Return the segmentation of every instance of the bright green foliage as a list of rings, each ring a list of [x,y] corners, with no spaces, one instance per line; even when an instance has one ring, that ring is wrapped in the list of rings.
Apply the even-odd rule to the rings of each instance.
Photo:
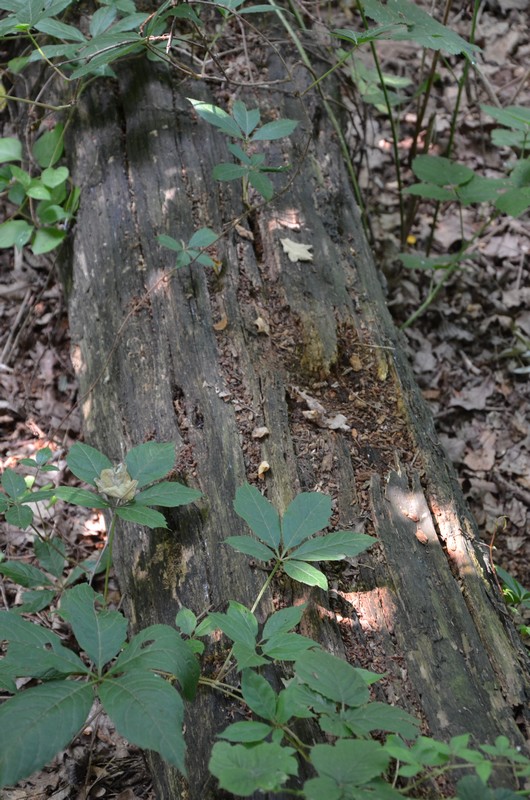
[[[509,106],[502,108],[486,105],[481,105],[481,109],[505,127],[495,129],[492,133],[492,139],[493,143],[501,147],[514,147],[519,148],[523,151],[527,150],[530,143],[530,109],[518,106]]]
[[[162,478],[172,469],[174,462],[174,445],[170,443],[147,442],[132,448],[126,456],[124,464],[115,468],[107,457],[89,445],[77,443],[71,449],[67,458],[68,465],[73,474],[98,489],[98,495],[86,490],[61,487],[56,490],[56,496],[77,505],[100,508],[113,508],[117,516],[124,520],[144,525],[151,528],[166,527],[165,517],[150,506],[176,507],[200,499],[201,493],[178,483],[165,481],[151,485]],[[125,481],[124,491],[120,491],[120,480]],[[109,476],[110,482],[105,485],[104,474]]]
[[[495,571],[502,581],[503,585],[503,591],[504,597],[508,605],[515,606],[523,605],[530,609],[530,592],[523,587],[518,581],[505,570],[500,567],[496,566]]]
[[[0,707],[0,786],[14,783],[44,765],[78,733],[86,719],[96,690],[105,709],[123,735],[139,746],[155,750],[184,773],[185,745],[182,731],[183,703],[176,689],[159,675],[167,675],[179,681],[183,694],[191,700],[194,696],[199,675],[198,665],[190,647],[172,627],[158,625],[144,630],[125,645],[127,621],[120,612],[100,607],[102,599],[86,583],[65,592],[62,599],[60,613],[71,625],[80,647],[90,659],[95,671],[73,652],[63,646],[60,638],[53,632],[25,620],[13,612],[0,612],[0,639],[8,640],[8,651],[0,665],[0,686],[15,695]],[[18,677],[29,677],[42,680],[41,685],[17,693],[14,680]],[[104,666],[118,655],[118,659],[104,672]]]
[[[361,0],[366,16],[383,25],[394,26],[392,38],[398,40],[411,40],[423,47],[435,50],[442,50],[450,54],[463,54],[470,58],[480,49],[475,45],[468,43],[452,30],[436,21],[425,11],[409,0],[393,0],[385,5],[377,0]]]
[[[331,499],[318,492],[300,494],[289,505],[281,520],[278,512],[256,487],[246,484],[237,491],[234,509],[248,524],[259,541],[245,536],[230,536],[224,541],[236,550],[263,561],[275,560],[290,577],[308,585],[327,589],[327,579],[322,572],[307,562],[341,560],[347,557],[355,557],[373,544],[373,538],[364,534],[344,531],[339,531],[314,538],[309,538],[328,525],[331,514]]]
[[[0,139],[0,180],[0,193],[6,194],[9,202],[16,207],[10,219],[0,224],[0,248],[16,247],[21,250],[29,241],[34,254],[46,253],[59,245],[67,235],[63,225],[71,219],[76,209],[79,194],[75,187],[67,188],[70,171],[65,167],[53,168],[63,152],[63,125],[58,125],[39,137],[34,144],[32,150],[33,159],[42,170],[40,176],[36,177],[20,167],[10,162],[23,160],[22,144],[15,138]],[[29,209],[33,201],[37,201],[32,215]]]
[[[226,135],[241,142],[241,146],[230,142],[227,146],[232,155],[241,163],[237,164],[229,163],[218,164],[213,171],[213,177],[220,181],[229,181],[242,178],[245,199],[247,199],[248,185],[252,186],[266,200],[271,200],[274,193],[274,186],[264,173],[285,171],[286,167],[272,167],[265,165],[265,154],[251,152],[252,143],[275,140],[290,136],[298,124],[297,120],[279,119],[259,126],[261,116],[259,108],[249,110],[243,101],[239,100],[234,102],[231,115],[217,106],[198,100],[188,98],[198,115]]]
[[[161,245],[177,253],[175,268],[187,266],[195,262],[208,267],[216,267],[216,262],[203,251],[216,241],[219,237],[215,232],[208,228],[201,228],[195,232],[187,244],[182,241],[179,242],[167,235],[161,234],[157,238]]]
[[[281,747],[277,744],[264,742],[252,747],[246,747],[239,745],[231,745],[225,742],[215,743],[209,764],[209,768],[213,775],[218,778],[220,787],[242,797],[246,797],[257,791],[270,792],[279,791],[289,777],[298,773],[298,766],[294,756],[294,749]]]

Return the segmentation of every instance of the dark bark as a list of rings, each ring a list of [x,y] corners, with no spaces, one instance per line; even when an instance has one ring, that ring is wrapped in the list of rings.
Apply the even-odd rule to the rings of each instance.
[[[151,439],[175,442],[178,476],[204,492],[204,502],[171,514],[169,533],[122,526],[115,545],[117,572],[135,630],[155,622],[171,623],[182,604],[198,612],[233,599],[251,604],[263,577],[221,543],[226,536],[248,531],[231,506],[237,487],[247,480],[256,482],[259,462],[267,460],[271,469],[259,484],[281,509],[300,491],[318,489],[334,496],[336,526],[358,529],[362,519],[380,541],[356,567],[333,569],[332,609],[321,592],[305,592],[312,605],[305,628],[338,654],[387,674],[386,696],[421,714],[431,734],[442,738],[465,732],[484,742],[502,733],[522,746],[528,717],[528,660],[503,609],[452,468],[438,443],[433,426],[388,313],[337,142],[316,93],[298,101],[292,85],[275,93],[262,90],[247,102],[268,114],[301,119],[296,136],[268,148],[273,163],[291,162],[298,171],[291,187],[276,201],[240,221],[248,236],[231,229],[218,245],[221,276],[196,264],[171,273],[172,254],[157,246],[157,233],[186,239],[205,224],[218,231],[244,211],[238,187],[212,181],[212,166],[229,159],[221,134],[194,118],[186,96],[208,98],[204,86],[177,83],[164,69],[138,64],[123,69],[118,83],[95,83],[81,102],[78,117],[69,134],[75,181],[83,187],[81,205],[66,265],[74,364],[79,376],[86,440],[118,461],[132,445]],[[205,799],[220,796],[206,768],[215,733],[226,723],[226,703],[203,693],[188,711],[189,783],[155,759],[157,797]],[[306,419],[303,392],[319,400],[329,417],[344,414],[352,431],[331,430]],[[314,261],[292,263],[283,252],[279,239],[290,238],[313,246]],[[253,428],[266,424],[271,434],[263,440],[252,439]],[[268,322],[269,334],[258,331],[258,317]],[[302,590],[279,585],[285,596]],[[224,330],[213,328],[226,314]]]

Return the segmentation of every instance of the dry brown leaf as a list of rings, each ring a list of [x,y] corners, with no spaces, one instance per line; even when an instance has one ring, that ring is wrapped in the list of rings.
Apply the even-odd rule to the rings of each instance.
[[[283,249],[291,262],[298,262],[313,261],[313,255],[310,251],[314,246],[301,243],[298,243],[288,238],[280,239]]]
[[[222,331],[226,329],[228,323],[228,319],[226,315],[227,314],[224,314],[221,319],[221,320],[214,324],[213,325],[213,329],[217,331]]]

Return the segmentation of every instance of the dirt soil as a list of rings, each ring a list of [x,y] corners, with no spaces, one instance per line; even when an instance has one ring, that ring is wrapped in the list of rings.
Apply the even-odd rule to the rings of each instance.
[[[474,249],[476,254],[450,279],[430,308],[403,333],[418,381],[435,418],[440,438],[458,471],[462,487],[479,526],[485,548],[492,548],[494,562],[530,589],[530,370],[524,370],[530,364],[530,230],[527,214],[517,219],[500,216],[490,224]],[[69,447],[81,437],[75,378],[69,355],[68,325],[64,300],[52,257],[35,257],[25,252],[0,251],[0,454],[2,471],[45,446],[52,447],[60,481],[67,480],[65,457]],[[452,157],[487,176],[502,176],[512,152],[491,145],[492,120],[480,112],[479,103],[530,106],[528,21],[525,0],[497,0],[482,5],[476,39],[482,49],[476,74],[472,72],[464,94]],[[406,271],[399,262],[399,216],[388,119],[345,86],[344,101],[350,116],[349,136],[370,219],[374,251],[396,324],[401,325],[415,312],[440,274]],[[122,740],[97,710],[78,740],[46,769],[1,795],[6,800],[53,798],[139,800],[153,797],[142,755]],[[385,42],[377,46],[384,72],[400,76],[415,76],[416,84],[403,90],[399,149],[405,184],[413,183],[409,162],[417,108],[412,95],[430,67],[430,55],[422,65],[418,48],[405,42]],[[38,525],[51,526],[65,541],[73,558],[80,561],[103,547],[105,533],[102,515],[60,504]],[[463,67],[460,59],[437,63],[437,76],[425,118],[436,114],[436,127],[429,153],[444,154],[456,92],[455,77]],[[461,219],[455,206],[442,207],[433,241],[433,253],[455,252],[487,219],[485,206],[464,208]],[[31,559],[33,534],[4,525],[0,530],[0,551],[6,559]],[[433,216],[433,205],[423,201],[415,210],[408,242],[410,252],[425,252]],[[8,609],[20,601],[20,590],[0,577],[1,606]],[[451,26],[467,38],[470,22],[467,5],[449,20]],[[317,28],[327,20],[326,10],[309,10],[300,2],[301,13]],[[15,135],[6,109],[0,116],[4,136]],[[336,27],[355,27],[358,21],[345,9],[342,23],[334,19]],[[368,65],[368,51],[361,56]]]

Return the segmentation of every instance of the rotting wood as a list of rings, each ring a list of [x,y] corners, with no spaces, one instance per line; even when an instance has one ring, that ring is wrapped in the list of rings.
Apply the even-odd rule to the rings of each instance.
[[[232,229],[218,244],[217,256],[224,266],[220,277],[197,265],[171,273],[172,256],[155,242],[159,232],[185,239],[204,224],[218,231],[244,210],[237,187],[212,182],[211,167],[229,158],[221,135],[194,118],[186,96],[209,98],[204,87],[174,82],[163,69],[131,65],[121,71],[119,83],[95,83],[80,104],[78,119],[68,132],[74,179],[84,190],[66,267],[73,359],[79,379],[86,440],[118,461],[130,446],[149,439],[175,442],[178,476],[203,490],[204,502],[169,514],[170,533],[123,525],[116,539],[116,567],[134,630],[159,621],[171,624],[182,604],[198,613],[232,599],[250,603],[258,590],[261,575],[221,543],[225,536],[247,532],[231,506],[237,487],[245,480],[257,482],[258,465],[265,459],[272,467],[260,483],[272,501],[283,508],[298,491],[319,489],[334,496],[336,526],[357,528],[371,517],[381,543],[363,558],[360,570],[346,565],[332,572],[335,598],[344,600],[339,616],[320,592],[307,593],[289,586],[278,587],[285,595],[310,595],[312,606],[305,629],[335,652],[388,673],[386,695],[419,712],[435,737],[470,731],[478,741],[503,733],[522,746],[528,717],[528,659],[503,613],[453,471],[442,451],[385,304],[334,134],[321,112],[318,96],[307,95],[305,117],[293,92],[260,93],[249,105],[303,121],[293,140],[271,145],[272,158],[298,165],[312,137],[299,173],[288,192],[241,223],[245,236]],[[186,733],[190,754],[188,782],[154,758],[156,797],[204,800],[221,797],[207,771],[208,754],[216,732],[228,722],[225,702],[203,694],[187,712]],[[351,430],[331,430],[309,421],[301,391],[324,406],[328,417],[343,413]],[[282,237],[313,245],[313,262],[290,263],[279,242]],[[271,435],[254,440],[252,430],[266,425]]]

